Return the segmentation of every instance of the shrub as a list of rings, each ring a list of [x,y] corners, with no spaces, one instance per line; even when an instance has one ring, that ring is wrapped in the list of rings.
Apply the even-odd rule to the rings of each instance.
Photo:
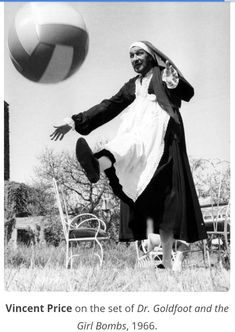
[[[44,231],[44,237],[47,244],[50,245],[58,246],[64,239],[64,235],[61,222],[58,216],[53,216],[49,217],[45,224]]]

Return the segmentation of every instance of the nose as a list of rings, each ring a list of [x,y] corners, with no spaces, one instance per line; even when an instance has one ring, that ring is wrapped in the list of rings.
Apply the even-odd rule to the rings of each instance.
[[[138,55],[134,54],[131,60],[132,60],[132,63],[134,63],[139,60]]]

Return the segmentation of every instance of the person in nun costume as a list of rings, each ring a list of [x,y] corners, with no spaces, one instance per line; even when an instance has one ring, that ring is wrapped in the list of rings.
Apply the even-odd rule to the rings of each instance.
[[[129,52],[132,65],[138,75],[131,79],[121,88],[117,94],[84,112],[74,115],[66,120],[66,125],[58,126],[51,135],[52,140],[62,139],[67,132],[72,128],[82,135],[87,135],[92,131],[106,123],[121,113],[121,124],[115,137],[105,145],[101,151],[93,153],[83,137],[79,138],[76,145],[76,156],[90,181],[94,183],[99,180],[100,172],[104,171],[108,178],[113,191],[121,200],[120,241],[131,241],[147,239],[149,233],[160,234],[163,251],[163,261],[159,268],[172,268],[171,257],[172,245],[175,238],[190,243],[207,238],[205,228],[188,160],[182,119],[179,110],[182,101],[190,101],[194,94],[194,90],[171,60],[146,40],[131,44]]]

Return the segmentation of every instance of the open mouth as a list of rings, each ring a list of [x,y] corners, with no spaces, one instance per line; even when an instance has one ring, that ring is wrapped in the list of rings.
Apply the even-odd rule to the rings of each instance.
[[[134,69],[137,70],[142,66],[142,63],[139,63],[134,65]]]

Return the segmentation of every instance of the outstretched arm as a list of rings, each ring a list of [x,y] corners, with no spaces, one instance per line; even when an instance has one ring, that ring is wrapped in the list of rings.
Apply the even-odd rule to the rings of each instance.
[[[72,116],[71,118],[66,118],[65,121],[66,124],[59,126],[54,126],[55,130],[50,136],[52,140],[57,141],[58,139],[62,140],[65,135],[72,129],[77,131],[80,135],[88,135],[92,131],[102,125],[110,121],[125,109],[135,98],[135,77],[126,83],[119,91],[118,93],[109,99],[104,100],[99,104],[95,106],[84,112],[82,112]]]
[[[95,106],[84,112],[74,115],[70,118],[66,118],[65,121],[66,124],[59,126],[54,126],[55,130],[50,136],[52,140],[56,141],[58,140],[62,140],[67,133],[72,129],[77,131],[80,135],[88,135],[91,131],[113,119],[115,117],[131,103],[135,98],[135,77],[129,81],[122,87],[118,93],[109,99],[104,100],[99,104]]]
[[[67,133],[71,130],[71,126],[70,126],[67,124],[59,126],[54,126],[55,129],[53,133],[50,135],[51,139],[52,140],[56,141],[59,140],[57,139],[62,140]]]
[[[105,99],[99,104],[93,107],[86,111],[72,116],[73,122],[74,120],[75,130],[82,135],[88,135],[90,132],[108,122],[114,118],[124,110],[128,105],[132,103],[135,98],[135,77],[125,84],[119,91],[119,92],[109,99]]]

